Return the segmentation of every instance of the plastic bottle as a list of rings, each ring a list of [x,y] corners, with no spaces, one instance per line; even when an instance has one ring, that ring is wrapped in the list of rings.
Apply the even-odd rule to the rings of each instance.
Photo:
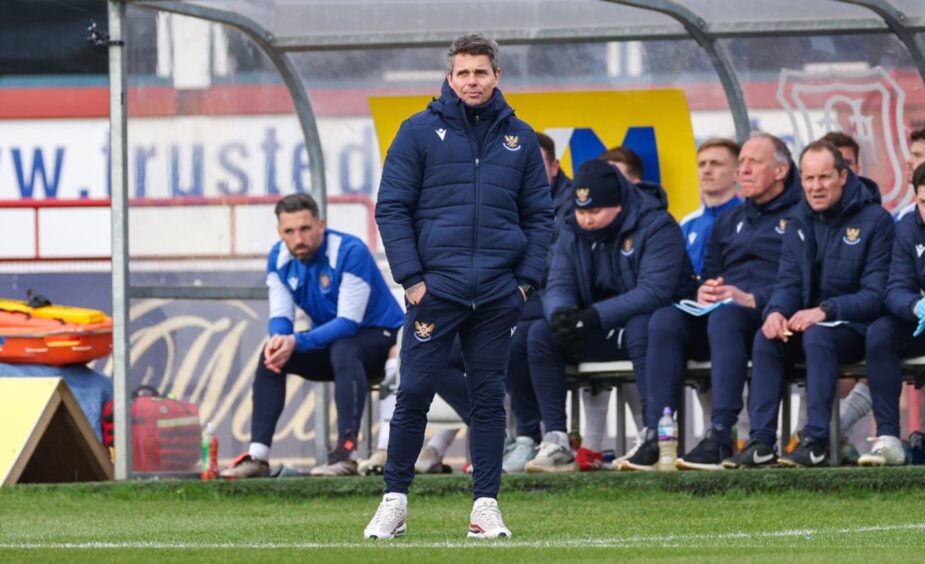
[[[675,464],[677,456],[677,428],[670,407],[665,407],[662,416],[658,422],[658,433],[659,457],[656,467],[656,471],[672,471],[676,470]]]
[[[201,464],[201,480],[212,480],[216,479],[218,472],[217,456],[218,448],[218,441],[214,434],[213,424],[209,422],[203,435],[201,446],[202,447]]]

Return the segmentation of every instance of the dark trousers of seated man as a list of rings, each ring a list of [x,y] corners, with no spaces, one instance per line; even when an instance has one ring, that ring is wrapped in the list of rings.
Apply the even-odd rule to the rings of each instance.
[[[915,337],[912,336],[917,324],[890,316],[886,316],[879,319],[868,327],[866,343],[866,357],[868,384],[871,392],[874,414],[877,426],[877,435],[900,437],[900,424],[899,405],[902,388],[901,359],[925,355],[925,334]]]
[[[263,353],[259,359],[253,387],[253,411],[251,427],[251,441],[271,446],[277,422],[283,410],[286,396],[286,374],[292,374],[314,381],[333,381],[335,389],[335,404],[337,412],[338,446],[352,449],[351,443],[355,443],[363,412],[368,388],[368,375],[381,377],[391,347],[396,343],[397,330],[378,327],[363,327],[355,335],[337,340],[326,349],[295,352],[279,374],[265,368]]]
[[[530,373],[530,368],[528,362],[528,346],[527,341],[530,328],[534,323],[542,318],[542,305],[540,296],[536,293],[526,303],[512,340],[512,344],[506,381],[512,409],[516,423],[516,436],[530,437],[538,444],[541,440],[541,417]]]
[[[712,413],[711,417],[714,436],[722,442],[730,442],[733,428],[743,407],[743,395],[754,336],[761,326],[761,311],[736,305],[727,305],[717,309],[706,316],[699,317],[691,316],[672,306],[656,310],[649,322],[649,349],[647,355],[648,409],[645,415],[646,427],[654,428],[665,406],[677,412],[688,359],[711,362]]]
[[[839,364],[857,362],[864,358],[864,335],[849,325],[830,327],[814,325],[804,332],[795,334],[785,343],[780,340],[768,340],[760,330],[754,338],[752,379],[749,398],[750,437],[770,447],[775,444],[779,408],[783,393],[788,389],[786,375],[795,364],[804,360],[806,367],[807,423],[804,429],[804,437],[828,443],[832,404],[836,393]]]
[[[546,432],[558,431],[567,432],[566,403],[566,365],[584,362],[602,362],[627,359],[632,361],[635,380],[640,390],[645,389],[646,373],[646,351],[648,339],[647,330],[650,316],[646,314],[631,318],[624,328],[591,331],[579,339],[560,344],[555,338],[546,319],[536,321],[530,328],[528,339],[529,363],[531,378]],[[643,407],[645,410],[645,397],[643,396]]]
[[[414,477],[414,466],[423,444],[428,412],[440,379],[444,377],[454,339],[458,334],[465,368],[469,402],[469,437],[471,457],[474,469],[473,482],[473,499],[484,497],[496,498],[500,488],[501,467],[505,436],[506,416],[504,407],[505,379],[513,329],[519,319],[524,301],[518,290],[501,299],[474,308],[439,298],[427,292],[417,305],[409,305],[406,312],[401,347],[401,375],[395,410],[391,421],[387,460],[384,470],[386,492],[407,494]]]

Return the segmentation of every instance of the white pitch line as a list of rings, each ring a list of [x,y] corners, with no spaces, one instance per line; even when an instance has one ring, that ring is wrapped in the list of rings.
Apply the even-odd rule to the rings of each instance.
[[[424,548],[430,549],[451,548],[467,549],[488,547],[493,549],[504,548],[617,548],[643,545],[660,546],[683,545],[690,548],[690,543],[695,541],[750,540],[764,538],[779,538],[821,535],[848,535],[925,529],[925,523],[822,529],[804,529],[756,532],[738,532],[711,534],[636,536],[624,537],[546,540],[519,540],[515,538],[503,541],[487,543],[476,540],[434,542],[417,542],[404,539],[392,541],[322,542],[292,543],[231,543],[142,541],[113,542],[39,543],[32,542],[18,543],[0,543],[0,549],[235,549],[311,549],[354,548],[401,549]]]

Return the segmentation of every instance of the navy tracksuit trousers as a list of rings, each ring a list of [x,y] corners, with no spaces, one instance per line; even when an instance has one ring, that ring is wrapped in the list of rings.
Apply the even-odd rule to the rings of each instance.
[[[649,323],[649,350],[647,354],[648,409],[645,415],[646,426],[655,426],[664,406],[670,406],[675,412],[679,402],[687,359],[711,360],[712,425],[716,438],[722,441],[731,441],[731,431],[743,406],[742,400],[754,336],[762,324],[760,310],[733,305],[718,308],[705,317],[690,316],[672,306],[656,310]],[[719,343],[717,347],[710,347],[710,343]]]
[[[807,385],[807,422],[803,435],[813,439],[827,441],[828,437],[832,403],[835,398],[839,364],[861,361],[864,355],[864,336],[848,326],[829,327],[814,325],[802,334],[797,333],[786,342],[767,339],[761,331],[755,334],[753,352],[753,372],[749,398],[750,436],[769,446],[775,443],[779,406],[787,385],[786,374],[795,363],[805,360]]]
[[[876,422],[878,436],[888,435],[896,437],[900,437],[900,427],[899,404],[902,386],[901,359],[925,355],[925,334],[915,338],[911,336],[917,324],[891,316],[886,316],[880,318],[868,327],[866,343],[866,358],[868,379]]]
[[[294,374],[313,381],[335,381],[335,404],[337,411],[339,445],[349,440],[356,441],[367,394],[368,380],[382,377],[389,351],[396,341],[397,331],[380,327],[363,327],[355,335],[337,340],[328,349],[295,352],[279,374],[265,368],[263,352],[260,357],[253,386],[253,410],[251,426],[251,441],[271,446],[277,422],[284,408],[286,392],[286,374]]]
[[[499,490],[506,421],[504,406],[505,380],[512,338],[512,330],[519,319],[524,302],[520,290],[510,295],[474,309],[426,294],[418,305],[409,305],[406,313],[401,350],[401,376],[394,415],[391,421],[387,463],[384,472],[387,493],[407,493],[414,478],[414,466],[423,443],[428,411],[437,387],[437,380],[444,375],[454,339],[459,336],[468,387],[470,452],[474,468],[473,497],[497,497]]]
[[[534,295],[527,301],[513,338],[507,375],[507,384],[512,408],[517,428],[516,435],[529,437],[538,443],[541,439],[541,416],[528,364],[527,341],[530,328],[536,321],[542,318],[542,304],[539,295]]]
[[[640,390],[646,389],[646,353],[650,315],[645,314],[631,318],[624,328],[606,332],[602,330],[591,332],[580,340],[562,344],[556,343],[546,319],[538,320],[531,325],[528,337],[528,355],[530,372],[540,411],[546,432],[555,431],[568,431],[565,405],[567,390],[565,368],[566,364],[576,364],[580,362],[598,362],[628,359],[632,361],[635,379]],[[643,410],[646,406],[646,396],[642,394]]]

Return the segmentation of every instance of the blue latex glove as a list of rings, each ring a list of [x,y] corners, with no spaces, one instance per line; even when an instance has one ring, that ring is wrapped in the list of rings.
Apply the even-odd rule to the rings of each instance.
[[[925,319],[920,319],[920,320],[913,334],[913,337],[917,337],[922,334],[925,329]]]
[[[914,310],[915,315],[919,318],[918,324],[913,334],[913,337],[917,337],[925,331],[925,298],[923,298],[915,305]]]

